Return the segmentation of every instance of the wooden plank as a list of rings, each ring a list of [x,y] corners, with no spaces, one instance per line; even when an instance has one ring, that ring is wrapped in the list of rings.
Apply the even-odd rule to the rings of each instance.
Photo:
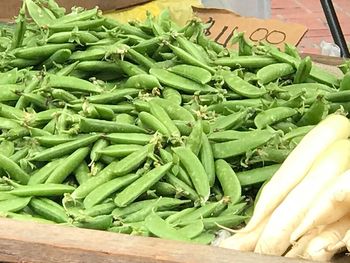
[[[346,61],[346,59],[338,57],[334,57],[321,55],[308,53],[302,53],[300,54],[304,59],[304,57],[309,56],[313,61],[318,63],[327,65],[336,66],[340,65]]]
[[[0,262],[47,262],[68,263],[82,262],[87,263],[91,262],[140,263],[229,263],[237,262],[244,263],[306,263],[310,261],[270,256],[263,256],[258,254],[241,252],[232,250],[208,246],[197,245],[154,238],[139,237],[106,232],[54,225],[47,225],[30,222],[18,221],[10,219],[0,219]]]

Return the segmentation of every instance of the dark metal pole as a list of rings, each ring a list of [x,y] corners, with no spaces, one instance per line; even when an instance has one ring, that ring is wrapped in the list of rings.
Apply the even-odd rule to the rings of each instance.
[[[320,0],[325,15],[332,35],[334,41],[340,48],[342,57],[349,58],[350,56],[349,52],[343,33],[340,25],[333,5],[332,0]]]

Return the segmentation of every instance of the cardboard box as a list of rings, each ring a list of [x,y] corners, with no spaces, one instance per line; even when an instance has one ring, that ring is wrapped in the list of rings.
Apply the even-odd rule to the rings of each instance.
[[[125,8],[144,3],[151,1],[152,0],[57,0],[58,3],[69,11],[73,6],[80,6],[86,8],[94,8],[95,6],[99,6],[101,10],[105,11],[110,10],[122,9]],[[22,0],[10,0],[6,1],[0,1],[0,20],[5,21],[9,21],[13,19],[13,17],[17,15],[22,4]]]

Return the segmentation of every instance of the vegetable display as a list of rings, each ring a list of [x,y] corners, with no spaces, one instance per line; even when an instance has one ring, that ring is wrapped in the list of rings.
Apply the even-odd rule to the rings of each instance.
[[[223,228],[241,228],[250,220],[245,229],[233,237],[241,240],[236,249],[253,250],[272,213],[293,188],[303,179],[321,152],[341,150],[344,155],[325,155],[325,164],[339,165],[337,174],[330,174],[328,179],[346,170],[348,120],[339,114],[349,109],[346,81],[318,67],[308,58],[301,59],[295,50],[287,44],[285,52],[264,43],[254,46],[245,40],[242,34],[235,35],[231,42],[240,44],[238,49],[227,49],[206,37],[204,24],[194,18],[182,27],[172,23],[167,9],[156,18],[149,14],[143,23],[135,21],[125,24],[103,17],[98,9],[86,10],[76,7],[68,14],[52,0],[24,0],[14,30],[2,29],[0,43],[0,174],[0,206],[1,216],[22,220],[29,220],[136,235],[153,236],[181,241],[209,244],[215,239],[217,231]],[[328,149],[334,142],[342,139],[344,143]],[[310,199],[318,193],[316,188],[308,194]],[[307,221],[299,233],[304,234],[308,227]],[[327,183],[325,179],[319,182],[319,188]],[[257,194],[260,198],[254,209]],[[268,181],[263,190],[258,190]]]

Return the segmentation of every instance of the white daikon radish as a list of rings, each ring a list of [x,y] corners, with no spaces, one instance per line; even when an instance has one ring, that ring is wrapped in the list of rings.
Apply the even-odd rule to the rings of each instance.
[[[310,170],[301,182],[292,190],[272,214],[256,245],[255,252],[263,254],[278,255],[283,255],[291,244],[290,239],[291,235],[295,229],[301,222],[305,215],[312,205],[312,202],[338,177],[350,168],[350,141],[345,139],[336,141],[323,151],[314,162]]]
[[[284,255],[285,257],[296,258],[302,258],[303,255],[306,247],[308,243],[322,231],[323,227],[318,227],[313,229],[301,237],[298,241],[294,243],[291,249]]]
[[[337,243],[344,238],[347,231],[350,227],[350,216],[348,215],[333,223],[326,226],[322,232],[309,242],[306,248],[304,253],[303,258],[312,260],[321,261],[327,261],[331,259],[334,255],[340,251],[336,249],[332,250],[328,248]],[[345,243],[344,246],[345,248]]]
[[[328,248],[328,249],[333,250],[338,250],[345,246],[346,245],[349,252],[350,250],[350,230],[348,230],[345,235],[343,239],[335,244],[336,245],[330,245]]]
[[[242,231],[250,231],[259,225],[264,218],[271,214],[274,209],[279,205],[286,196],[305,176],[311,167],[315,159],[330,145],[334,142],[340,139],[345,139],[349,137],[350,133],[350,121],[344,116],[336,114],[332,114],[313,128],[301,141],[284,162],[263,190],[255,208],[252,218],[247,225]]]
[[[268,218],[263,220],[259,226],[253,231],[249,232],[239,232],[228,238],[223,240],[219,245],[220,247],[233,249],[241,251],[254,251],[255,247],[260,235],[262,232],[267,223],[268,219]]]
[[[338,220],[350,212],[350,169],[344,173],[331,184],[312,204],[309,210],[303,219],[293,232],[291,235],[290,240],[292,242],[296,240],[300,237],[305,233],[316,226],[323,225],[327,225],[332,223]]]

